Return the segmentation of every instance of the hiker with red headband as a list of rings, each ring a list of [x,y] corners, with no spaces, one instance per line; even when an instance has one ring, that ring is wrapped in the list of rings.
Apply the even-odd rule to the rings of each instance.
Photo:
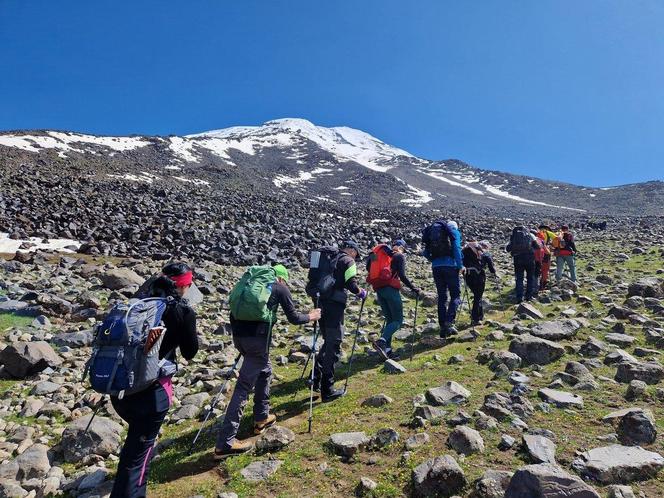
[[[191,360],[198,352],[198,341],[196,329],[196,314],[184,298],[193,284],[193,271],[187,264],[178,262],[166,265],[162,270],[162,274],[147,282],[147,296],[171,298],[162,318],[166,331],[159,350],[159,356],[163,363],[160,373],[161,377],[152,386],[135,394],[128,395],[121,398],[112,395],[111,401],[114,408],[120,417],[128,423],[127,435],[121,452],[111,498],[132,498],[145,497],[148,472],[154,446],[162,424],[172,402],[173,388],[171,377],[175,373],[177,360],[176,349],[186,360]]]

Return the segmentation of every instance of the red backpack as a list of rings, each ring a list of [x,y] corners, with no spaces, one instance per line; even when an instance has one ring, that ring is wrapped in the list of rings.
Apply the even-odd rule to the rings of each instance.
[[[392,250],[385,244],[380,244],[373,248],[370,257],[369,273],[367,277],[367,282],[372,286],[374,290],[389,286],[398,289],[402,286],[399,279],[395,277],[391,268],[392,256]]]

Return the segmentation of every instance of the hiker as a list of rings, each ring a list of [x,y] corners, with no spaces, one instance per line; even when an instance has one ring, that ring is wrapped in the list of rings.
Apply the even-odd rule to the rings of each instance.
[[[473,294],[473,301],[471,313],[471,325],[480,325],[484,318],[484,312],[482,302],[482,298],[485,290],[486,280],[486,273],[485,269],[488,268],[492,275],[496,278],[496,270],[491,256],[489,252],[491,244],[487,241],[478,242],[472,238],[465,245],[462,250],[463,260],[463,265],[465,269],[465,280],[466,284]]]
[[[506,251],[512,255],[516,282],[515,288],[516,294],[516,302],[521,303],[524,298],[524,288],[523,279],[525,273],[526,283],[525,299],[530,302],[535,294],[535,250],[539,247],[528,229],[523,226],[518,226],[513,229]]]
[[[128,423],[127,435],[121,451],[114,483],[110,498],[137,498],[146,496],[146,486],[152,452],[162,424],[172,402],[173,388],[171,377],[176,371],[176,351],[178,347],[184,359],[191,360],[196,354],[199,348],[196,327],[196,315],[194,311],[183,298],[192,285],[193,279],[193,271],[187,264],[178,262],[166,265],[162,270],[162,274],[152,284],[150,294],[153,297],[173,298],[165,309],[162,320],[166,329],[159,350],[159,357],[164,362],[162,368],[163,376],[146,389],[123,397],[111,396],[111,402],[118,415]]]
[[[534,286],[533,295],[537,296],[541,287],[541,277],[542,269],[544,262],[544,258],[547,251],[546,246],[543,241],[539,238],[537,230],[531,230],[530,232],[531,236],[535,242],[536,246],[534,251],[535,265],[535,269],[533,277],[534,279]]]
[[[418,296],[420,291],[415,287],[407,277],[405,272],[406,262],[404,253],[406,248],[406,241],[399,239],[392,243],[391,249],[387,244],[381,244],[375,247],[367,260],[367,269],[368,273],[367,282],[371,284],[377,295],[377,299],[385,319],[385,323],[380,338],[372,344],[377,352],[386,359],[399,359],[393,350],[391,342],[393,335],[402,327],[404,318],[403,313],[403,304],[400,289],[402,283]]]
[[[568,268],[570,273],[570,280],[575,283],[576,279],[575,256],[577,252],[573,234],[569,231],[569,227],[566,225],[562,225],[560,233],[556,237],[553,242],[554,249],[554,253],[556,257],[556,282],[559,283],[562,278],[565,264]]]
[[[547,288],[549,280],[549,274],[551,266],[551,252],[553,241],[556,237],[556,234],[552,232],[547,225],[542,224],[538,228],[537,237],[543,242],[544,248],[544,252],[541,265],[540,272],[539,290],[542,291]]]
[[[340,250],[332,245],[311,253],[318,254],[316,264],[310,264],[309,279],[307,286],[307,293],[319,306],[322,313],[319,323],[323,343],[314,361],[313,389],[320,392],[322,401],[327,402],[334,401],[345,394],[344,389],[334,389],[334,381],[335,365],[341,357],[341,348],[344,332],[344,317],[348,291],[365,301],[368,292],[358,286],[356,261],[360,254],[359,246],[351,239],[342,243]]]
[[[321,309],[313,309],[307,313],[299,313],[295,308],[288,286],[289,275],[287,269],[279,263],[273,267],[265,266],[251,267],[240,282],[233,290],[229,299],[231,308],[230,320],[234,345],[243,358],[236,385],[230,400],[218,435],[214,452],[214,460],[220,460],[229,456],[247,452],[253,448],[252,441],[241,441],[236,438],[243,412],[250,392],[254,390],[253,422],[253,435],[259,435],[276,422],[276,416],[270,413],[269,397],[272,368],[269,356],[269,343],[271,339],[271,329],[275,323],[277,310],[280,305],[290,324],[300,325],[319,320],[321,315]],[[259,320],[253,319],[239,319],[236,314],[240,317],[263,318]],[[263,301],[256,295],[265,292]],[[258,285],[251,285],[257,281]]]
[[[457,310],[461,303],[461,290],[460,277],[464,272],[461,248],[461,235],[456,222],[451,220],[447,222],[440,220],[435,222],[424,230],[422,237],[424,245],[423,256],[432,262],[432,270],[438,296],[438,318],[440,329],[440,337],[444,339],[458,333],[454,325]],[[448,291],[449,293],[449,307],[448,303]]]

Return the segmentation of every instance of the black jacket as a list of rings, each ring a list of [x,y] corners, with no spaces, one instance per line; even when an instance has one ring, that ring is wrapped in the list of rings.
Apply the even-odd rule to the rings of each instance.
[[[159,355],[161,359],[168,355],[168,359],[176,363],[175,349],[179,348],[182,355],[185,359],[190,360],[195,356],[198,351],[199,346],[196,328],[196,314],[194,310],[182,301],[176,298],[175,302],[167,306],[162,319],[166,328],[165,335],[160,348]]]
[[[495,274],[496,272],[491,255],[487,252],[481,252],[479,258],[475,251],[467,245],[462,249],[463,261],[463,265],[468,269],[475,268],[477,271],[484,272],[487,267],[491,273]]]
[[[279,282],[274,282],[271,294],[267,304],[268,308],[276,312],[279,305],[284,312],[288,321],[292,324],[299,325],[309,323],[309,315],[305,313],[299,313],[296,309],[292,299],[292,296],[287,286]],[[239,336],[245,336],[268,335],[270,323],[259,321],[236,320],[231,313],[230,320],[233,334]]]

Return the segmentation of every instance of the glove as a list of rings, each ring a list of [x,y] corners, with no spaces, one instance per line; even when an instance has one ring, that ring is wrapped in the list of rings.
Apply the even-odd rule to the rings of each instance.
[[[360,292],[356,295],[358,299],[365,300],[368,294],[368,292],[364,289],[360,289]]]
[[[412,291],[416,296],[419,296],[421,293],[422,292],[421,289],[415,288],[413,288]]]

